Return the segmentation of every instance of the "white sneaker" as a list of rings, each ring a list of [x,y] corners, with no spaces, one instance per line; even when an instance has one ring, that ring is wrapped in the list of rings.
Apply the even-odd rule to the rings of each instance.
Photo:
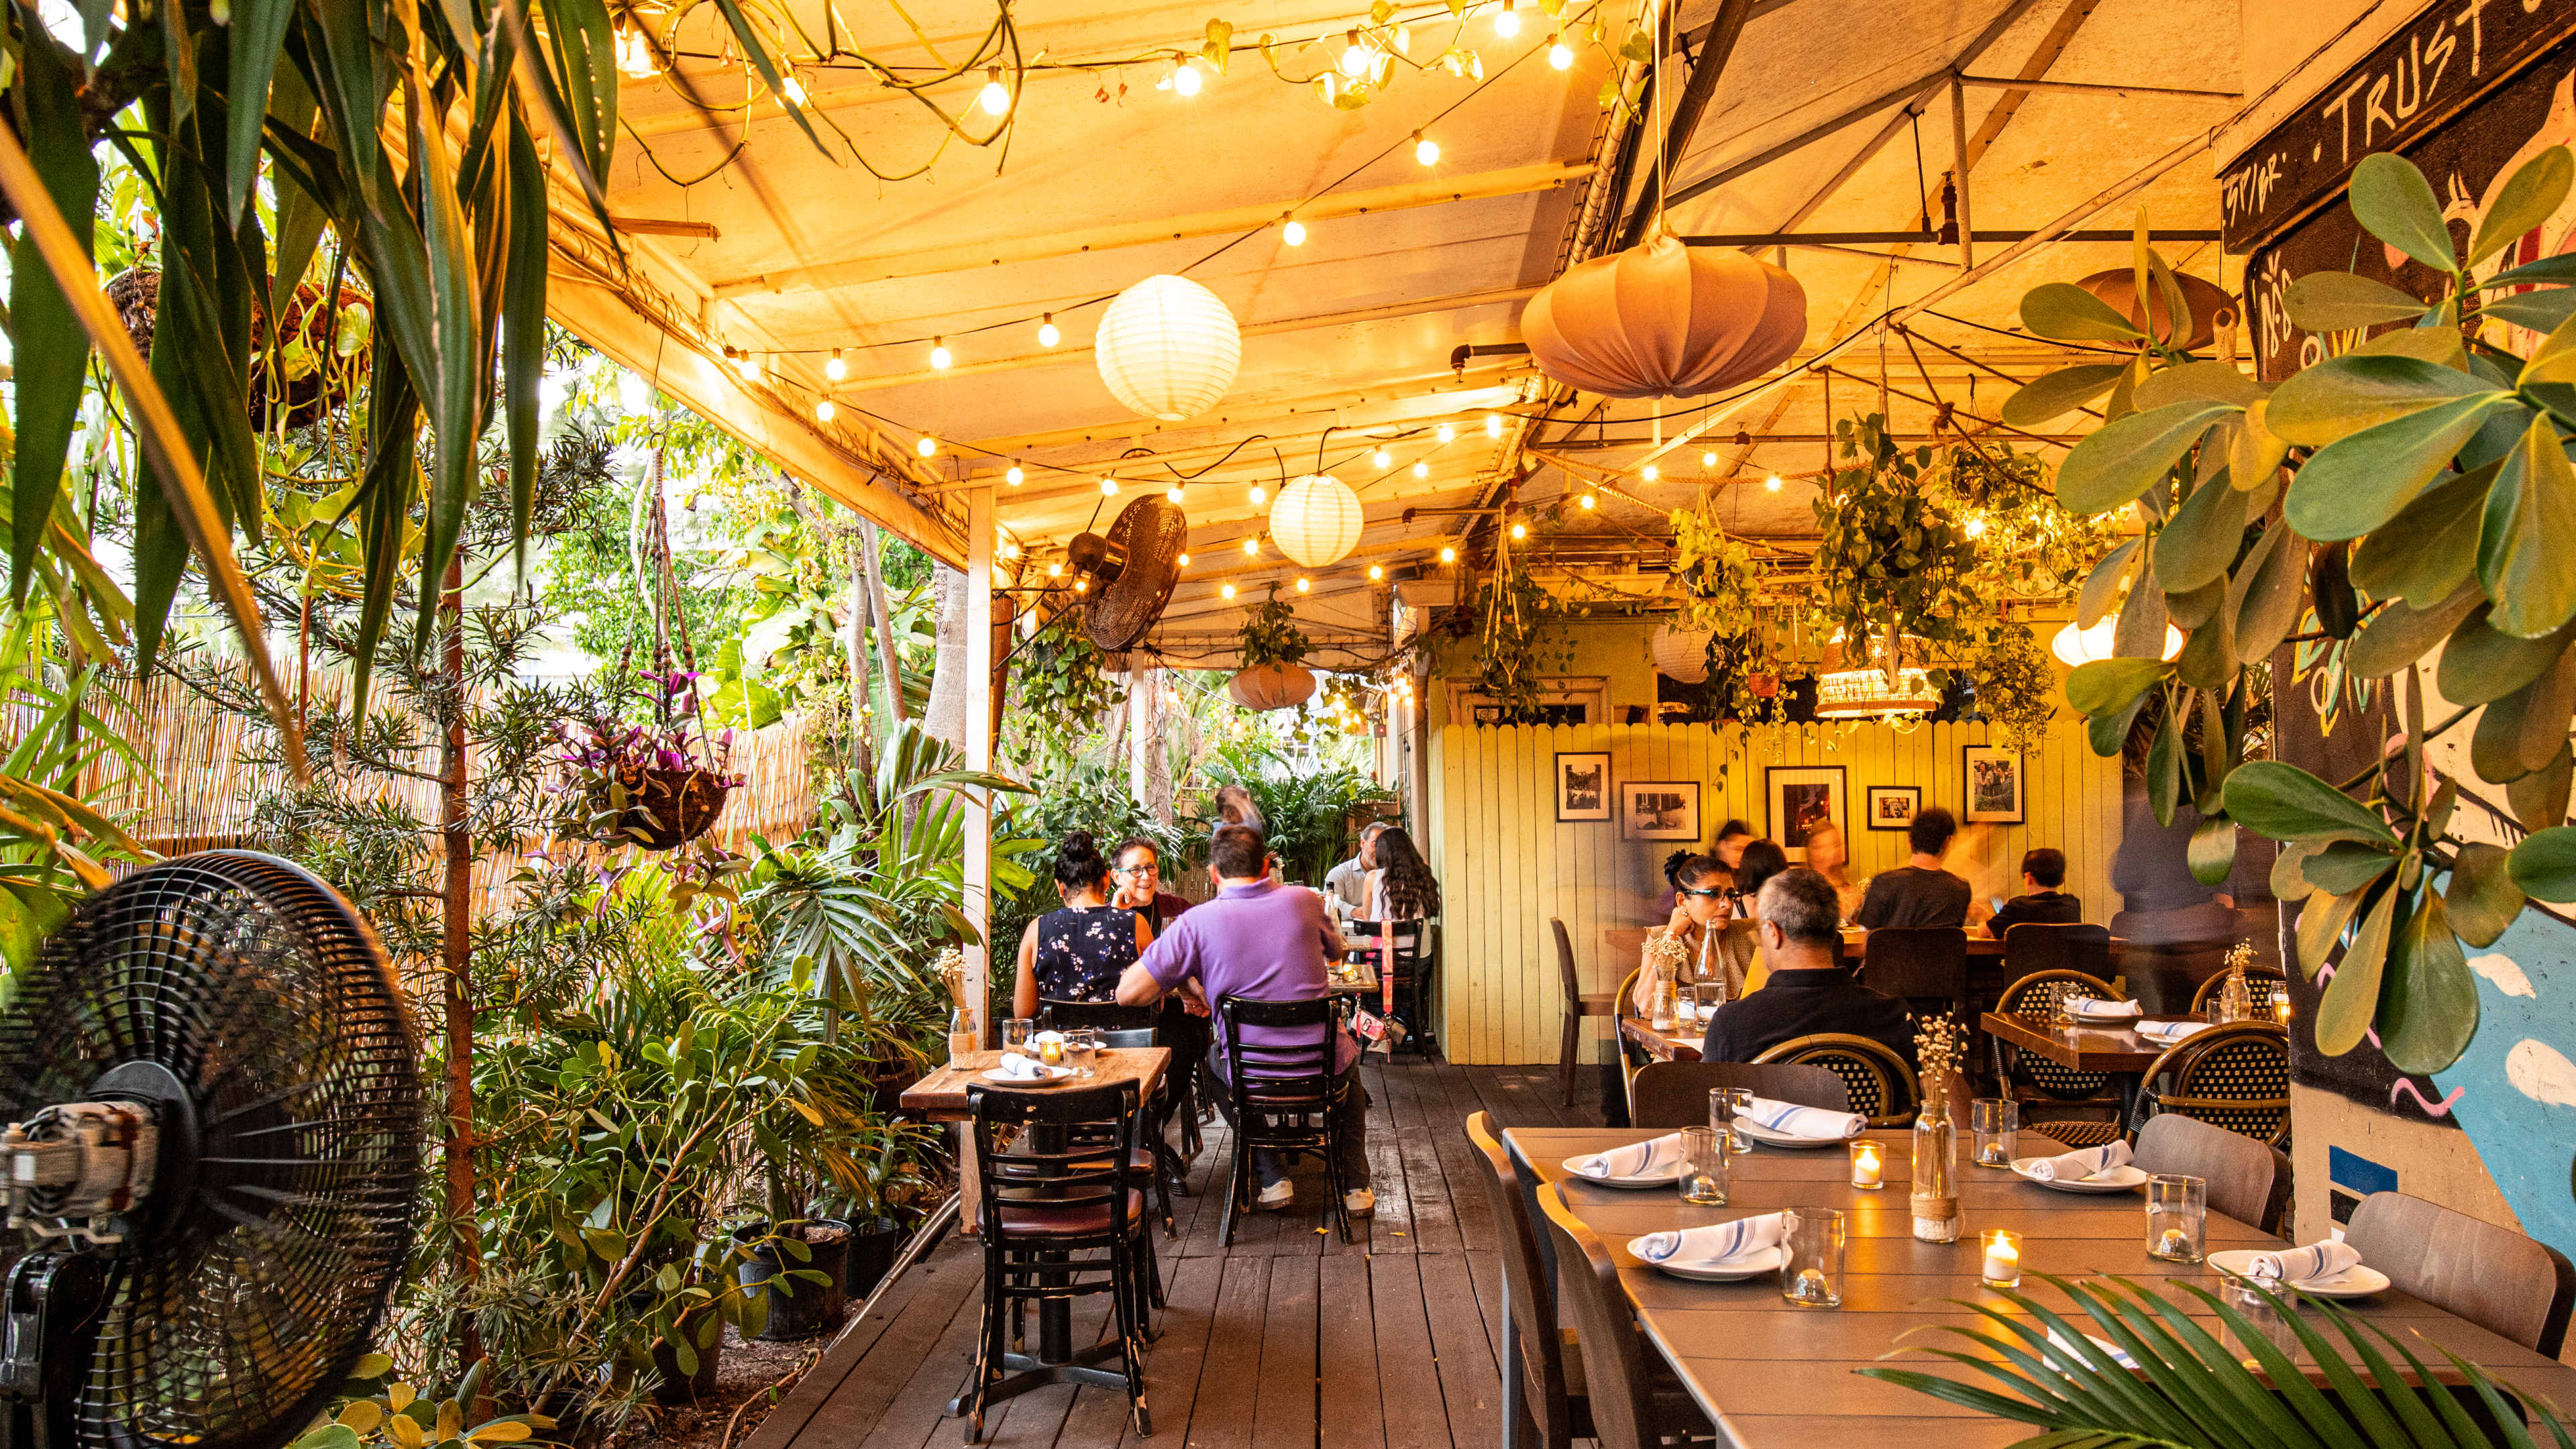
[[[1284,1178],[1278,1182],[1265,1187],[1256,1197],[1256,1206],[1267,1211],[1287,1208],[1294,1200],[1294,1189],[1292,1180]]]
[[[1361,1188],[1346,1192],[1343,1199],[1346,1212],[1353,1217],[1365,1218],[1373,1215],[1375,1198],[1371,1189]]]

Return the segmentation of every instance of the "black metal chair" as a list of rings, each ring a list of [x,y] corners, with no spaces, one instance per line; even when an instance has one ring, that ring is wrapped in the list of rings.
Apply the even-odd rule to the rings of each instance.
[[[2006,978],[2018,983],[2040,972],[2075,972],[2105,983],[2115,974],[2112,953],[2112,938],[2107,928],[2097,924],[2022,923],[2008,928],[2002,940]],[[2102,994],[2111,995],[2111,988],[2106,984]],[[2011,1010],[1999,1004],[1997,1010]]]
[[[967,1443],[983,1441],[985,1414],[992,1404],[1055,1382],[1125,1388],[1138,1435],[1152,1434],[1144,1397],[1143,1354],[1149,1331],[1150,1245],[1141,1193],[1132,1180],[1139,1093],[1133,1081],[1086,1089],[1021,1090],[978,1086],[968,1089],[980,1195],[976,1226],[984,1257],[982,1321],[971,1384],[955,1408],[967,1421]],[[1100,1293],[1112,1295],[1118,1332],[1113,1341],[1079,1349],[1056,1343],[1039,1359],[1009,1351],[1004,1309],[1015,1326],[1025,1305],[1037,1303],[1044,1318],[1049,1306]],[[1115,1370],[1097,1366],[1114,1356]]]
[[[2024,1103],[2025,1124],[2074,1148],[2098,1147],[2123,1134],[2119,1096],[2108,1073],[2078,1071],[2034,1053],[2012,1052],[2000,1037],[1988,1037],[1994,1053],[1996,1074],[2006,1093]],[[2067,997],[2081,996],[2104,1000],[2116,999],[2118,993],[2100,977],[2075,969],[2047,968],[2022,976],[2005,989],[1998,1001],[1997,1011],[2053,1025]],[[2007,955],[2025,932],[2102,931],[2100,927],[2027,925],[2012,927],[2006,938]],[[2061,938],[2043,938],[2053,947]],[[2107,955],[2107,931],[2102,942]]]
[[[1918,1014],[1929,1015],[1955,1011],[1963,1021],[1975,1021],[1968,1011],[1966,935],[1959,927],[1886,927],[1870,930],[1865,938],[1861,980],[1869,988],[1906,1000]]]
[[[1437,1044],[1426,1009],[1431,979],[1437,968],[1438,922],[1414,920],[1390,922],[1353,922],[1353,929],[1374,938],[1383,932],[1392,942],[1391,962],[1395,1018],[1405,1026],[1405,1042],[1427,1059],[1436,1053]],[[1384,978],[1389,966],[1388,953],[1372,955],[1372,962]]]
[[[1181,1192],[1179,1181],[1183,1175],[1164,1135],[1174,1101],[1169,1090],[1171,1074],[1167,1072],[1155,1098],[1143,1104],[1143,1120],[1140,1126],[1140,1145],[1133,1158],[1136,1168],[1152,1171],[1157,1210],[1168,1238],[1178,1237],[1174,1200]],[[1101,1031],[1101,1045],[1110,1048],[1148,1048],[1162,1045],[1157,1027]],[[1154,1275],[1157,1305],[1162,1304],[1158,1265]]]
[[[1049,998],[1041,1000],[1041,1009],[1050,1016],[1056,1029],[1088,1028],[1106,1031],[1122,1031],[1154,1028],[1157,1024],[1160,1009],[1158,1005],[1128,1006],[1112,1002],[1076,1002]]]
[[[1257,1150],[1323,1158],[1332,1210],[1343,1242],[1352,1237],[1339,1152],[1341,1131],[1332,1111],[1336,1094],[1334,1005],[1328,996],[1302,1001],[1270,1001],[1227,995],[1217,1002],[1225,1081],[1232,1111],[1232,1184],[1220,1224],[1220,1245],[1229,1247],[1236,1214],[1250,1207]],[[1287,1044],[1247,1042],[1242,1036],[1246,1028],[1313,1033],[1313,1040]]]
[[[1749,1090],[1758,1096],[1829,1111],[1851,1111],[1849,1091],[1843,1079],[1825,1065],[1688,1062],[1652,1062],[1639,1070],[1632,1084],[1631,1125],[1641,1129],[1668,1129],[1709,1124],[1708,1092],[1719,1087]]]

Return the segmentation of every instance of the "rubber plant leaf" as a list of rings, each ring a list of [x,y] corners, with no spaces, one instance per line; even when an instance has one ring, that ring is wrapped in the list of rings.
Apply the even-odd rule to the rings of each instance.
[[[2131,414],[2107,423],[2080,441],[2060,465],[2058,484],[2060,505],[2077,514],[2099,514],[2125,506],[2164,478],[2168,470],[2215,424],[2243,410],[2230,404],[2198,400]]]
[[[2426,891],[2407,921],[2403,934],[2392,943],[2377,1019],[2382,1046],[2393,1065],[2406,1072],[2427,1075],[2445,1069],[2458,1059],[2477,1029],[2480,1012],[2475,980],[2439,893]]]
[[[2505,461],[2485,502],[2478,554],[2479,578],[2495,604],[2487,623],[2502,633],[2528,638],[2549,634],[2576,615],[2576,499],[2576,472],[2550,420],[2536,417]]]
[[[2370,154],[2354,166],[2349,183],[2349,204],[2355,218],[2372,235],[2428,267],[2446,273],[2459,271],[2454,243],[2433,189],[2416,165],[2390,152]]]
[[[2349,840],[2395,847],[2399,838],[2380,815],[2304,769],[2279,761],[2249,761],[2231,772],[2224,792],[2227,813],[2245,826],[2271,839],[2320,841]]]
[[[2292,526],[2314,541],[2333,541],[2359,537],[2388,522],[2448,468],[2464,443],[2495,413],[2524,413],[2506,394],[2484,391],[2442,402],[2343,437],[2318,449],[2299,469],[2287,494],[2286,515]]]
[[[2393,888],[2382,891],[2338,963],[2321,997],[2314,1027],[2319,1050],[2329,1056],[2342,1056],[2361,1044],[2375,1017],[2392,940],[2400,923],[2396,917],[2401,900],[2410,893]]]

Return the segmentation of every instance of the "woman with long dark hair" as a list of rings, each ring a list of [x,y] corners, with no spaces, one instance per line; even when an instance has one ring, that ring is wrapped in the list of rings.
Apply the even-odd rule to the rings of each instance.
[[[1406,831],[1390,826],[1376,837],[1374,849],[1378,867],[1367,874],[1365,919],[1382,922],[1427,920],[1441,914],[1439,885]]]
[[[1064,907],[1031,921],[1020,944],[1012,1014],[1022,1018],[1035,1017],[1042,999],[1081,1002],[1115,1002],[1119,977],[1153,939],[1146,914],[1116,905],[1110,865],[1089,831],[1072,831],[1057,851],[1052,872]]]

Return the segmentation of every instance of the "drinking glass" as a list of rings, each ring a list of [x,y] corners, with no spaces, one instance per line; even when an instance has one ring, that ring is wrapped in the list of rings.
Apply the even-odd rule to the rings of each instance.
[[[1752,1145],[1748,1137],[1736,1128],[1737,1118],[1750,1109],[1753,1094],[1747,1089],[1714,1088],[1709,1091],[1710,1127],[1726,1137],[1729,1152],[1740,1154],[1751,1151]]]
[[[1695,1014],[1697,1022],[1704,1026],[1713,1016],[1718,1006],[1724,1004],[1725,988],[1723,981],[1705,981],[1696,984],[1692,987],[1696,1009]]]
[[[1813,1207],[1795,1207],[1784,1210],[1787,1257],[1781,1269],[1780,1287],[1783,1299],[1795,1306],[1815,1308],[1841,1307],[1847,1226],[1842,1211]]]
[[[2011,1168],[2017,1144],[2018,1102],[2009,1098],[1979,1098],[1972,1101],[1972,1163],[1979,1167],[2005,1169]]]
[[[2146,1248],[2151,1257],[2185,1264],[2205,1261],[2206,1181],[2200,1177],[2161,1174],[2149,1176],[2146,1186]]]
[[[1693,1126],[1681,1129],[1683,1163],[1678,1182],[1682,1200],[1695,1205],[1724,1206],[1729,1202],[1729,1167],[1723,1139],[1714,1128]]]
[[[1007,1018],[1003,1024],[1003,1044],[1006,1049],[1025,1049],[1036,1027],[1033,1019],[1022,1017]]]
[[[2223,1275],[2217,1294],[2224,1306],[2243,1317],[2258,1338],[2295,1362],[2302,1348],[2291,1317],[2295,1314],[2295,1297],[2286,1287],[2273,1290],[2277,1296],[2268,1296],[2252,1280]],[[2221,1337],[2223,1348],[2250,1370],[2261,1371],[2263,1367],[2249,1340],[2232,1325],[2224,1325]]]
[[[1066,1032],[1066,1049],[1069,1060],[1077,1069],[1077,1076],[1081,1078],[1094,1078],[1097,1074],[1095,1063],[1100,1044],[1098,1030],[1091,1028],[1076,1028]]]

